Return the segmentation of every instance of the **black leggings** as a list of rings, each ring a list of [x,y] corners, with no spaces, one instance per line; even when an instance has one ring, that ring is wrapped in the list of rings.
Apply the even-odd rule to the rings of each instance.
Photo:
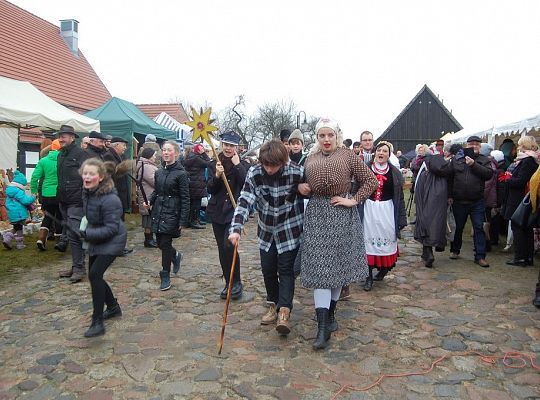
[[[158,246],[162,253],[162,266],[163,270],[170,272],[171,268],[172,259],[176,254],[176,249],[172,246],[172,242],[173,236],[168,234],[162,234],[158,233],[156,236]]]
[[[116,301],[114,297],[111,289],[107,283],[103,278],[105,272],[115,259],[117,256],[105,255],[89,256],[89,278],[92,292],[93,308],[93,313],[92,317],[94,318],[102,316],[105,303],[109,307],[113,307]]]
[[[225,281],[228,283],[230,276],[230,274],[234,252],[234,247],[228,240],[230,224],[224,224],[212,223],[213,230],[218,249],[220,263]],[[233,277],[233,282],[240,282],[240,256],[237,254],[235,265],[235,269]]]

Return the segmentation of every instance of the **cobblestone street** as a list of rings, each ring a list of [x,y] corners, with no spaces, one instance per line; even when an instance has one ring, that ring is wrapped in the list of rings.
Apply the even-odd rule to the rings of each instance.
[[[509,350],[536,355],[540,354],[540,311],[531,304],[539,267],[508,267],[503,264],[508,257],[496,249],[487,256],[493,267],[484,270],[472,262],[470,237],[459,260],[449,260],[448,253],[436,253],[435,267],[430,271],[419,263],[420,248],[411,238],[411,231],[406,231],[398,266],[370,292],[364,292],[360,285],[351,286],[351,299],[338,304],[337,316],[339,327],[326,350],[315,352],[311,347],[316,328],[311,291],[302,289],[297,282],[294,309],[291,315],[292,331],[288,337],[280,337],[272,326],[260,326],[260,317],[265,311],[265,295],[256,242],[256,224],[251,220],[240,244],[244,295],[241,301],[232,302],[223,351],[218,357],[217,348],[224,302],[218,298],[223,285],[211,225],[205,230],[185,230],[176,244],[184,256],[179,277],[173,277],[171,291],[159,292],[160,252],[142,247],[142,232],[138,229],[131,230],[128,243],[135,251],[127,257],[117,259],[105,275],[122,307],[123,317],[106,322],[106,335],[87,340],[82,336],[90,322],[92,303],[88,281],[77,285],[57,278],[58,271],[70,265],[70,256],[66,254],[61,264],[22,271],[15,269],[0,282],[0,399],[330,399],[345,385],[364,387],[374,382],[381,374],[417,372],[430,366],[431,362],[445,354],[476,350],[486,355],[501,356]],[[540,373],[531,368],[508,368],[499,360],[492,366],[473,356],[452,356],[425,375],[387,379],[367,392],[344,390],[337,399],[523,399],[540,398]]]

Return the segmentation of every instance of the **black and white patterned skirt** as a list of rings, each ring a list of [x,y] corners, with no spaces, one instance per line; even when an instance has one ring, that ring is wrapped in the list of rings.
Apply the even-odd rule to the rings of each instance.
[[[362,224],[356,207],[333,206],[330,202],[330,197],[314,196],[309,201],[305,214],[303,233],[303,241],[301,247],[301,282],[304,287],[309,288],[327,289],[341,287],[364,279],[368,273]]]

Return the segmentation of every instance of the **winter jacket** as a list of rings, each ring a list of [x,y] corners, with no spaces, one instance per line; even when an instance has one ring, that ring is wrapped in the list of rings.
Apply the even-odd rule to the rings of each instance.
[[[107,152],[107,148],[99,148],[89,143],[84,151],[87,153],[87,158],[97,158],[104,161],[104,157]]]
[[[486,208],[497,208],[497,181],[498,177],[497,170],[497,162],[490,157],[489,156],[490,162],[490,167],[492,168],[493,172],[492,176],[489,180],[485,182],[484,195],[485,202],[486,204]]]
[[[442,155],[427,155],[425,159],[426,168],[419,172],[415,183],[416,221],[414,227],[414,238],[425,246],[444,248],[447,243],[446,235],[447,229],[447,213],[448,185],[447,178],[451,173],[450,162],[445,161]]]
[[[83,211],[88,221],[88,225],[84,233],[84,241],[88,243],[88,254],[91,256],[104,255],[121,256],[126,245],[127,237],[126,229],[122,220],[123,210],[121,202],[114,187],[114,182],[109,178],[105,178],[94,191],[83,189]]]
[[[467,203],[474,203],[484,198],[484,193],[485,181],[489,180],[493,175],[494,171],[491,167],[491,162],[487,157],[477,153],[474,158],[474,163],[470,166],[466,165],[465,161],[465,157],[458,158],[454,157],[451,162],[451,175],[449,179],[449,192],[448,196],[456,202]]]
[[[129,189],[128,178],[127,174],[122,176],[113,176],[113,181],[119,197],[121,201],[124,212],[126,212],[129,208]],[[123,161],[123,157],[118,154],[113,148],[112,148],[105,152],[103,156],[103,160],[112,162],[116,165]]]
[[[79,169],[88,156],[86,152],[73,142],[73,143],[59,150],[57,167],[58,181],[57,191],[58,201],[68,206],[73,206],[82,207],[82,179],[79,173]]]
[[[513,171],[511,176],[506,183],[505,202],[503,216],[505,219],[510,220],[514,212],[525,196],[528,190],[527,187],[529,180],[536,171],[539,165],[533,157],[530,156],[523,159],[521,159]]]
[[[51,150],[46,157],[40,159],[35,169],[32,174],[30,188],[32,193],[37,193],[38,191],[39,182],[43,177],[43,182],[41,188],[41,196],[49,198],[55,198],[57,194],[58,179],[57,166],[59,151],[57,150]]]
[[[231,223],[234,213],[234,208],[231,203],[222,177],[216,178],[216,161],[213,160],[208,169],[208,192],[211,196],[208,203],[206,211],[207,215],[211,221],[220,224],[227,224]],[[219,158],[225,169],[225,175],[235,199],[238,200],[246,178],[247,172],[250,166],[245,161],[241,161],[238,165],[234,166],[230,160],[221,153]]]
[[[177,238],[180,234],[180,227],[188,225],[190,208],[190,202],[188,176],[185,170],[178,161],[157,170],[155,174],[155,190],[151,197],[150,202],[152,206],[152,229],[155,234],[167,234]]]
[[[186,158],[183,163],[186,170],[189,175],[189,184],[190,198],[195,199],[199,199],[207,196],[205,173],[206,169],[210,163],[210,159],[206,153],[199,154],[192,151]]]
[[[24,222],[29,216],[28,207],[35,201],[35,197],[26,194],[25,189],[27,182],[26,177],[20,172],[17,169],[14,173],[13,181],[8,185],[5,192],[6,194],[6,205],[8,216],[10,223]]]
[[[303,167],[307,158],[307,154],[303,154],[303,152],[295,153],[290,152],[289,155],[290,160]]]
[[[147,200],[149,202],[154,191],[155,187],[155,173],[158,169],[156,165],[152,162],[146,158],[140,157],[136,165],[136,170],[135,177],[138,183],[137,186],[137,194],[139,209],[139,213],[142,215],[148,215],[150,214],[146,207],[143,204],[145,200],[140,187],[141,185]]]

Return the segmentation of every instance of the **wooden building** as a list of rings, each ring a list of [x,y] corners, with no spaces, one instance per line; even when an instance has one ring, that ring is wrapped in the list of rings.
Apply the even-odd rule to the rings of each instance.
[[[418,93],[389,126],[376,141],[385,140],[391,142],[396,150],[401,150],[404,154],[415,149],[416,144],[422,143],[429,144],[438,139],[442,136],[442,132],[456,132],[463,129],[461,125],[433,92],[429,88],[425,84]]]

